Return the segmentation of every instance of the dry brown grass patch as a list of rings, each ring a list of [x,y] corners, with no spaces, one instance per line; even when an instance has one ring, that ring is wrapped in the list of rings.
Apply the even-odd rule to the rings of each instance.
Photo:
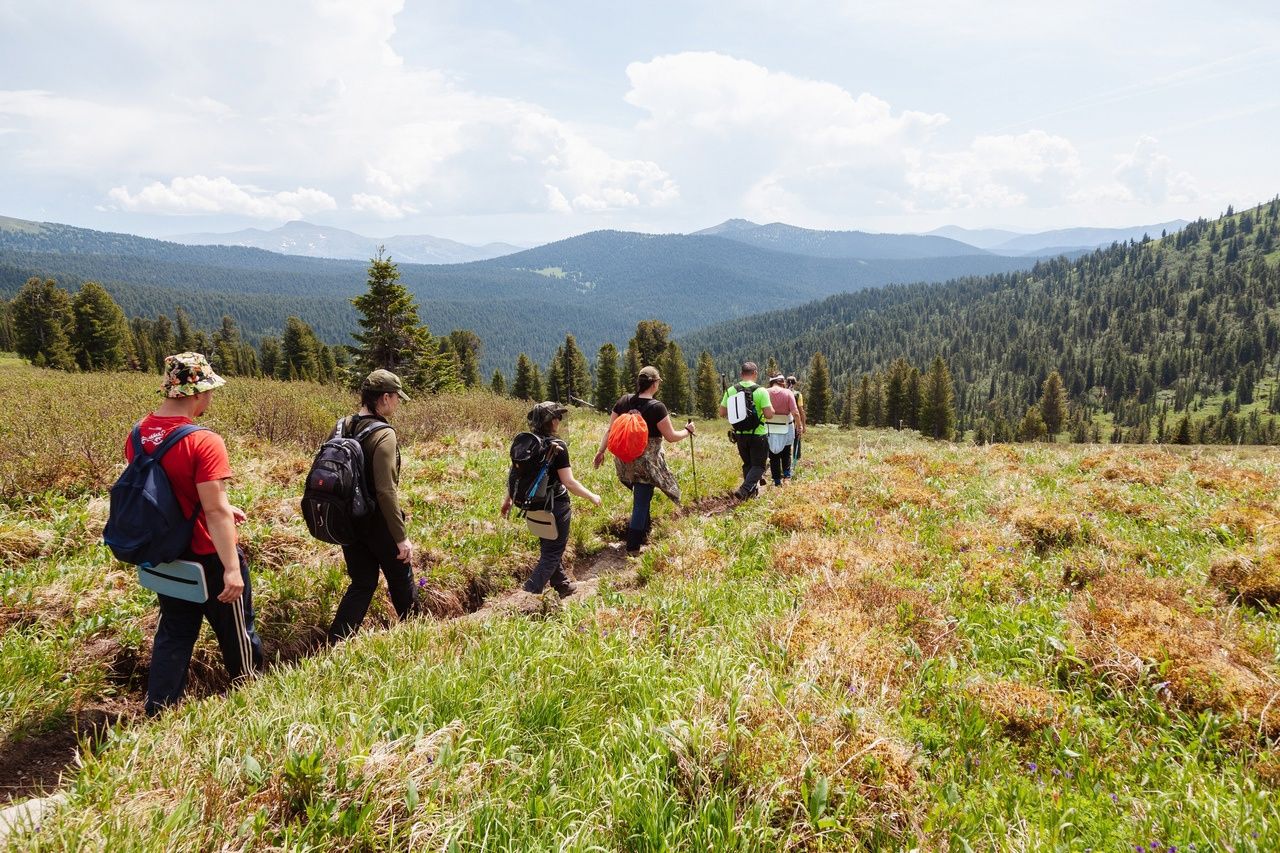
[[[912,749],[868,717],[852,715],[838,704],[838,697],[827,696],[810,685],[800,685],[787,691],[781,698],[767,690],[752,696],[741,709],[743,734],[738,740],[733,770],[749,790],[765,793],[782,806],[777,816],[792,834],[807,832],[807,821],[793,819],[808,811],[802,793],[820,775],[829,782],[828,814],[838,810],[850,796],[857,796],[857,810],[844,816],[853,821],[855,835],[870,835],[875,831],[888,831],[901,838],[918,829],[925,805],[919,793],[919,779]],[[792,842],[804,844],[804,839],[792,836]]]
[[[728,566],[729,560],[725,554],[716,548],[701,544],[691,544],[687,547],[674,547],[659,555],[654,559],[653,568],[658,573],[685,579],[722,575]]]
[[[1162,509],[1153,503],[1133,500],[1111,487],[1098,483],[1087,489],[1086,495],[1093,505],[1101,510],[1151,522],[1161,521],[1165,517]]]
[[[1252,557],[1237,553],[1225,554],[1218,557],[1211,564],[1208,577],[1210,583],[1230,594],[1254,603],[1280,604],[1280,548],[1273,546],[1259,552]]]
[[[1259,472],[1251,469],[1229,465],[1216,461],[1195,460],[1190,467],[1196,478],[1196,484],[1201,488],[1221,492],[1229,492],[1238,493],[1266,487],[1268,483],[1267,478]]]
[[[800,503],[776,508],[770,517],[770,523],[781,530],[793,532],[804,531],[819,531],[825,529],[827,524],[827,519],[822,508],[812,503]]]
[[[979,707],[987,718],[999,724],[1009,736],[1024,738],[1061,721],[1064,711],[1061,701],[1053,694],[1043,688],[1008,680],[993,681],[977,681],[966,686],[965,692]]]
[[[340,560],[335,547],[321,543],[309,536],[284,526],[274,526],[251,537],[242,537],[242,544],[251,564],[277,570],[296,564],[317,565],[329,557]]]
[[[1188,603],[1188,597],[1205,594],[1204,588],[1194,589],[1170,579],[1150,578],[1133,572],[1105,576],[1092,586],[1090,600],[1077,599],[1069,609],[1080,658],[1106,678],[1123,687],[1136,687],[1151,679],[1163,682],[1169,698],[1181,708],[1194,713],[1206,710],[1239,715],[1239,733],[1257,733],[1269,737],[1280,735],[1280,709],[1270,707],[1280,690],[1273,667],[1249,651],[1233,626],[1224,619],[1214,620],[1197,612],[1213,602]]]
[[[1091,539],[1089,529],[1077,515],[1046,506],[1023,506],[1013,510],[1009,518],[1021,538],[1039,552],[1043,553],[1052,550],[1088,543]]]
[[[1109,451],[1094,454],[1081,459],[1080,466],[1081,470],[1096,472],[1105,480],[1151,486],[1160,486],[1179,470],[1180,464],[1176,458],[1164,452],[1134,450],[1130,449],[1123,452]]]
[[[0,566],[15,567],[20,564],[38,558],[53,539],[53,534],[49,531],[36,529],[26,524],[6,524],[0,527]]]
[[[1253,764],[1252,768],[1259,779],[1273,788],[1280,788],[1280,754],[1274,749],[1269,749],[1259,754]]]
[[[1274,531],[1280,524],[1280,520],[1272,507],[1249,503],[1248,504],[1227,506],[1217,510],[1207,521],[1209,528],[1225,528],[1240,539],[1252,539],[1260,534]]]

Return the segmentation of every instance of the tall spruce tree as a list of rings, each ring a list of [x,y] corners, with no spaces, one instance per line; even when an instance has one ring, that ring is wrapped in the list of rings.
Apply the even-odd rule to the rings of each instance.
[[[176,332],[175,344],[178,352],[197,351],[202,351],[198,349],[197,332],[194,327],[189,314],[184,308],[178,307],[175,312]]]
[[[950,440],[954,433],[956,417],[954,401],[954,388],[951,373],[945,361],[940,354],[935,357],[927,374],[924,378],[918,428],[923,435],[939,440]]]
[[[69,294],[52,279],[31,277],[14,297],[11,309],[16,351],[20,356],[40,365],[63,370],[75,370],[77,365],[72,347],[72,337],[75,327],[75,317]]]
[[[287,320],[281,343],[280,358],[276,366],[276,377],[285,380],[298,380],[321,381],[323,377],[319,350],[321,345],[310,326],[296,316],[290,316]]]
[[[639,353],[635,346],[635,342],[633,338],[625,351],[624,358],[624,372],[621,378],[621,385],[625,388],[634,387],[639,373],[643,366],[641,362]]]
[[[604,343],[598,351],[596,362],[596,376],[594,406],[601,411],[610,411],[622,392],[619,373],[619,353],[614,343]]]
[[[477,387],[480,383],[480,359],[483,348],[483,344],[479,336],[473,331],[465,329],[455,329],[448,334],[451,349],[457,355],[460,367],[460,373],[459,377],[463,386],[469,389]]]
[[[231,376],[244,375],[249,372],[242,369],[240,363],[241,343],[239,330],[233,318],[228,315],[224,315],[219,329],[214,333],[213,342],[214,346],[210,358],[212,365],[217,372]]]
[[[77,363],[83,371],[120,370],[132,359],[132,341],[128,322],[123,311],[102,285],[92,280],[83,284],[72,300],[75,323],[73,343]]]
[[[671,341],[657,366],[662,377],[660,398],[672,413],[688,413],[692,411],[692,398],[689,379],[689,371],[682,352],[677,343]]]
[[[827,423],[831,414],[831,394],[829,370],[826,358],[821,352],[816,352],[810,361],[807,380],[808,391],[805,397],[806,423]]]
[[[410,293],[400,282],[397,267],[380,246],[377,254],[369,263],[366,292],[353,299],[352,303],[359,313],[358,321],[361,331],[352,335],[358,344],[353,353],[353,381],[357,382],[373,370],[381,368],[392,371],[411,387],[435,392],[437,383],[436,368],[438,348],[434,343],[428,330],[420,321],[417,306]]]
[[[704,350],[699,354],[696,382],[695,404],[697,412],[702,418],[711,419],[716,417],[721,393],[716,366],[710,354]]]
[[[641,321],[637,324],[636,333],[629,343],[629,347],[634,349],[640,368],[647,366],[657,366],[660,359],[666,353],[671,331],[669,324],[655,319]]]
[[[576,400],[590,401],[593,389],[589,364],[572,334],[568,334],[559,354],[560,375],[564,383],[563,394],[564,401],[571,404]]]
[[[9,301],[0,297],[0,352],[9,352],[14,350],[16,340],[13,328]]]
[[[512,396],[518,399],[529,400],[539,399],[535,394],[535,366],[525,353],[520,353],[517,359],[512,389]]]
[[[1067,415],[1068,399],[1059,371],[1053,370],[1043,383],[1039,405],[1041,417],[1048,436],[1053,437],[1062,431]]]
[[[507,385],[505,377],[501,370],[495,369],[490,382],[490,390],[496,394],[505,396],[507,392]]]
[[[177,342],[173,324],[165,314],[159,314],[153,324],[154,346],[156,360],[151,369],[162,373],[164,369],[164,361],[167,356],[178,353]]]
[[[861,379],[855,405],[856,409],[854,421],[858,427],[869,427],[875,425],[873,410],[873,404],[871,386],[871,378],[869,374],[864,373]]]

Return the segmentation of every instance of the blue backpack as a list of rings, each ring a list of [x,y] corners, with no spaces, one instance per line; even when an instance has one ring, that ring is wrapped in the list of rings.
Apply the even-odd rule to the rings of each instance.
[[[141,442],[141,423],[131,431],[133,458],[110,491],[110,512],[103,536],[106,544],[119,561],[142,566],[152,566],[178,559],[188,550],[199,505],[188,518],[183,513],[160,461],[167,451],[188,434],[207,429],[190,423],[173,429],[151,455],[145,452]]]

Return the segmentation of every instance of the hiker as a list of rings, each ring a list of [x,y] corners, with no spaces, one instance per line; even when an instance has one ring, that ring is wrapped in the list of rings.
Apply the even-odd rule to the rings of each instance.
[[[719,414],[730,421],[730,439],[736,444],[742,462],[743,484],[732,494],[740,500],[746,500],[758,494],[768,455],[768,447],[765,421],[774,415],[768,392],[757,383],[758,367],[754,362],[746,361],[740,367],[740,381],[725,390],[719,405]]]
[[[632,510],[626,537],[626,550],[629,555],[636,556],[647,542],[651,524],[650,508],[655,488],[660,489],[669,499],[678,504],[681,499],[680,486],[668,468],[663,450],[663,441],[677,443],[695,434],[695,428],[691,420],[683,430],[674,430],[666,405],[655,398],[663,380],[654,366],[645,366],[637,376],[635,393],[625,394],[616,401],[593,464],[598,469],[605,459],[610,432],[618,418],[632,411],[638,411],[647,427],[648,441],[643,453],[631,462],[615,457],[615,468],[620,482],[633,492]]]
[[[803,417],[800,413],[793,393],[786,386],[786,378],[780,374],[769,378],[768,391],[774,414],[767,422],[767,438],[769,446],[770,470],[775,487],[790,481],[792,474],[792,450],[794,442],[803,431]]]
[[[549,582],[561,597],[572,596],[577,589],[564,572],[562,558],[568,542],[571,517],[570,493],[586,499],[596,506],[601,504],[600,496],[589,490],[576,479],[571,468],[567,444],[557,436],[568,407],[552,401],[539,402],[528,414],[527,419],[532,434],[551,442],[550,459],[547,476],[555,478],[550,480],[550,513],[554,519],[556,538],[540,538],[540,557],[531,575],[523,587],[525,591],[540,595]],[[506,518],[513,504],[514,478],[509,475],[507,492],[500,510],[502,516]]]
[[[407,517],[400,505],[398,491],[401,463],[396,431],[388,423],[403,401],[409,400],[397,375],[385,369],[377,369],[367,375],[360,387],[361,406],[356,414],[346,419],[343,429],[345,435],[354,437],[374,424],[387,425],[369,432],[361,442],[366,466],[365,476],[369,491],[375,500],[375,509],[368,516],[355,520],[356,541],[342,547],[350,583],[338,606],[328,634],[329,643],[345,639],[361,626],[378,585],[379,570],[385,576],[390,597],[398,618],[404,620],[413,610],[417,601],[411,562],[414,548],[406,529]]]
[[[227,489],[232,473],[224,439],[205,427],[184,435],[165,448],[159,461],[184,517],[194,519],[189,546],[183,558],[202,566],[209,597],[201,604],[157,592],[160,614],[155,634],[144,711],[151,717],[179,701],[186,687],[189,665],[203,620],[207,620],[215,633],[227,671],[233,681],[251,675],[263,662],[261,642],[255,630],[248,562],[238,543],[236,526],[245,521],[245,512],[229,503]],[[201,353],[186,352],[166,357],[162,404],[136,424],[125,445],[125,459],[132,461],[138,449],[150,455],[162,446],[169,434],[208,412],[214,390],[226,384]]]
[[[806,417],[803,394],[797,387],[797,378],[793,375],[788,375],[786,380],[788,389],[792,391],[799,414],[797,433],[793,447],[793,459],[796,463],[800,460],[802,451],[802,441],[805,430]]]

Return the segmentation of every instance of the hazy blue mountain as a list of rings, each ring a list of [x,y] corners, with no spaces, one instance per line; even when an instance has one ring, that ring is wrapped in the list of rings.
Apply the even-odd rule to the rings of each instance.
[[[822,258],[770,250],[719,237],[599,231],[485,261],[445,265],[400,264],[401,277],[420,302],[422,316],[435,332],[471,327],[485,340],[485,368],[509,368],[521,350],[543,362],[569,331],[590,351],[609,340],[624,345],[638,320],[658,316],[680,334],[719,321],[894,282],[939,281],[961,276],[1030,268],[1032,260],[985,255],[903,260]],[[213,327],[224,313],[234,316],[249,339],[279,332],[290,313],[308,321],[326,341],[344,341],[355,328],[350,300],[364,289],[366,262],[291,256],[254,248],[181,244],[47,223],[0,220],[0,296],[12,295],[30,275],[52,276],[73,289],[86,280],[102,281],[130,315],[172,314],[180,304],[204,327]]]
[[[1009,255],[1043,255],[1063,253],[1080,249],[1091,249],[1108,246],[1116,242],[1127,242],[1131,240],[1141,240],[1144,235],[1159,239],[1162,232],[1173,233],[1180,230],[1187,224],[1187,220],[1175,220],[1169,222],[1123,228],[1075,228],[1055,230],[1017,236],[990,248],[992,252]]]
[[[1018,237],[1023,236],[1027,233],[998,228],[978,229],[970,229],[952,225],[947,225],[927,232],[926,236],[937,236],[952,239],[979,248],[989,250],[996,246]]]
[[[761,248],[801,255],[826,258],[895,259],[911,259],[953,257],[986,254],[971,245],[942,237],[921,235],[879,234],[856,231],[824,231],[801,228],[783,223],[756,225],[746,220],[735,219],[699,232],[693,236],[718,236]]]
[[[226,233],[200,233],[176,235],[169,239],[182,244],[234,246],[257,248],[288,255],[336,259],[366,260],[373,256],[381,244],[395,260],[410,263],[437,264],[467,262],[497,257],[519,251],[520,247],[499,243],[474,246],[430,235],[403,235],[384,238],[372,238],[340,228],[312,224],[302,221],[292,221],[275,229],[267,230],[252,228]]]

